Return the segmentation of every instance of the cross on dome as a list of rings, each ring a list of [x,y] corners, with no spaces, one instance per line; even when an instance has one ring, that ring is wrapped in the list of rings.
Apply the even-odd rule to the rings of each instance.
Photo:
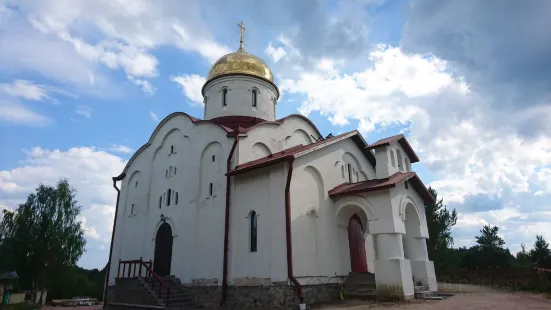
[[[246,27],[245,29],[244,25],[242,21],[237,24],[240,28],[240,49],[243,49],[243,39],[244,31],[246,31]]]

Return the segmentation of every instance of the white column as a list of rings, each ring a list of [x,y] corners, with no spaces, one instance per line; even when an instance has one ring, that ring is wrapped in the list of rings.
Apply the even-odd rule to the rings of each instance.
[[[376,247],[375,274],[376,279],[377,297],[383,299],[412,299],[414,296],[414,292],[412,279],[411,266],[409,260],[404,259],[404,253],[402,239],[402,235],[398,233],[383,233],[374,235]]]
[[[415,238],[409,238],[404,235],[403,244],[404,244],[405,258],[410,260],[412,275],[416,285],[420,282],[424,286],[428,286],[430,291],[438,291],[437,284],[434,268],[434,263],[428,259],[428,253],[426,245],[426,239],[421,237]]]

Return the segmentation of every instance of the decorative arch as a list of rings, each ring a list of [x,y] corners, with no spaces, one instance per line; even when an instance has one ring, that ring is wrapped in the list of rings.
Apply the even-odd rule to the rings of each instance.
[[[265,144],[261,142],[257,142],[252,146],[253,160],[256,159],[257,159],[271,155],[272,153],[268,146]]]
[[[403,161],[401,152],[398,148],[396,151],[397,157],[397,163],[399,171],[403,171]]]
[[[425,218],[424,212],[420,212],[418,207],[413,198],[408,195],[403,195],[400,200],[399,209],[399,213],[403,221],[407,220],[406,219],[406,206],[410,203],[414,207],[418,217],[419,217],[420,221],[423,221]]]
[[[369,227],[369,221],[377,220],[373,205],[366,199],[360,196],[353,195],[351,196],[347,196],[340,199],[335,203],[337,223],[337,225],[343,225],[347,226],[350,218],[353,214],[360,212],[359,216],[363,227],[366,229]]]
[[[164,217],[163,220],[159,220],[154,228],[153,233],[152,231],[151,237],[152,242],[155,242],[155,239],[158,231],[161,225],[166,222],[167,223],[171,226],[173,239],[174,238],[178,237],[178,234],[179,228],[175,221],[170,217]]]
[[[304,171],[312,176],[316,182],[316,183],[318,190],[318,195],[321,201],[322,200],[323,200],[327,191],[325,191],[324,183],[323,178],[319,170],[315,167],[311,165],[310,165],[306,167],[305,166]]]
[[[389,151],[391,162],[392,167],[396,167],[396,163],[394,155],[394,151],[392,149]]]

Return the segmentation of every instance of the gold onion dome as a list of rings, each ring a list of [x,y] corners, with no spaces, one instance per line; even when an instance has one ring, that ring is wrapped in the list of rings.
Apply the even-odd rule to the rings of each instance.
[[[274,81],[273,73],[265,63],[259,58],[244,51],[244,50],[241,46],[237,51],[226,55],[217,60],[208,73],[207,81],[220,76],[235,74],[241,74],[250,75],[262,78],[273,83]]]

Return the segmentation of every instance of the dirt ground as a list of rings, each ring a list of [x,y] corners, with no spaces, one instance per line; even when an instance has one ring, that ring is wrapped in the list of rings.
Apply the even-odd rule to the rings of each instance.
[[[376,310],[396,310],[400,309],[415,310],[425,309],[430,310],[488,310],[492,309],[503,310],[520,310],[547,309],[551,310],[551,300],[542,295],[526,293],[498,291],[491,288],[469,285],[453,285],[439,284],[439,291],[444,292],[450,292],[455,294],[455,296],[439,301],[429,301],[415,300],[405,303],[387,303],[371,304],[367,305],[360,302],[351,301],[338,304],[319,307],[316,309],[331,310],[361,310],[365,309]]]
[[[450,284],[439,283],[439,291],[453,293],[456,295],[441,301],[427,301],[415,300],[405,303],[385,303],[369,304],[359,301],[343,301],[331,305],[319,306],[314,307],[315,309],[328,310],[361,310],[365,309],[374,310],[464,310],[535,310],[544,309],[551,310],[551,300],[542,295],[526,293],[500,291],[490,288],[472,285]],[[99,306],[77,307],[78,310],[98,310],[103,308],[100,304]],[[59,310],[64,308],[54,307],[44,307],[43,310]]]

